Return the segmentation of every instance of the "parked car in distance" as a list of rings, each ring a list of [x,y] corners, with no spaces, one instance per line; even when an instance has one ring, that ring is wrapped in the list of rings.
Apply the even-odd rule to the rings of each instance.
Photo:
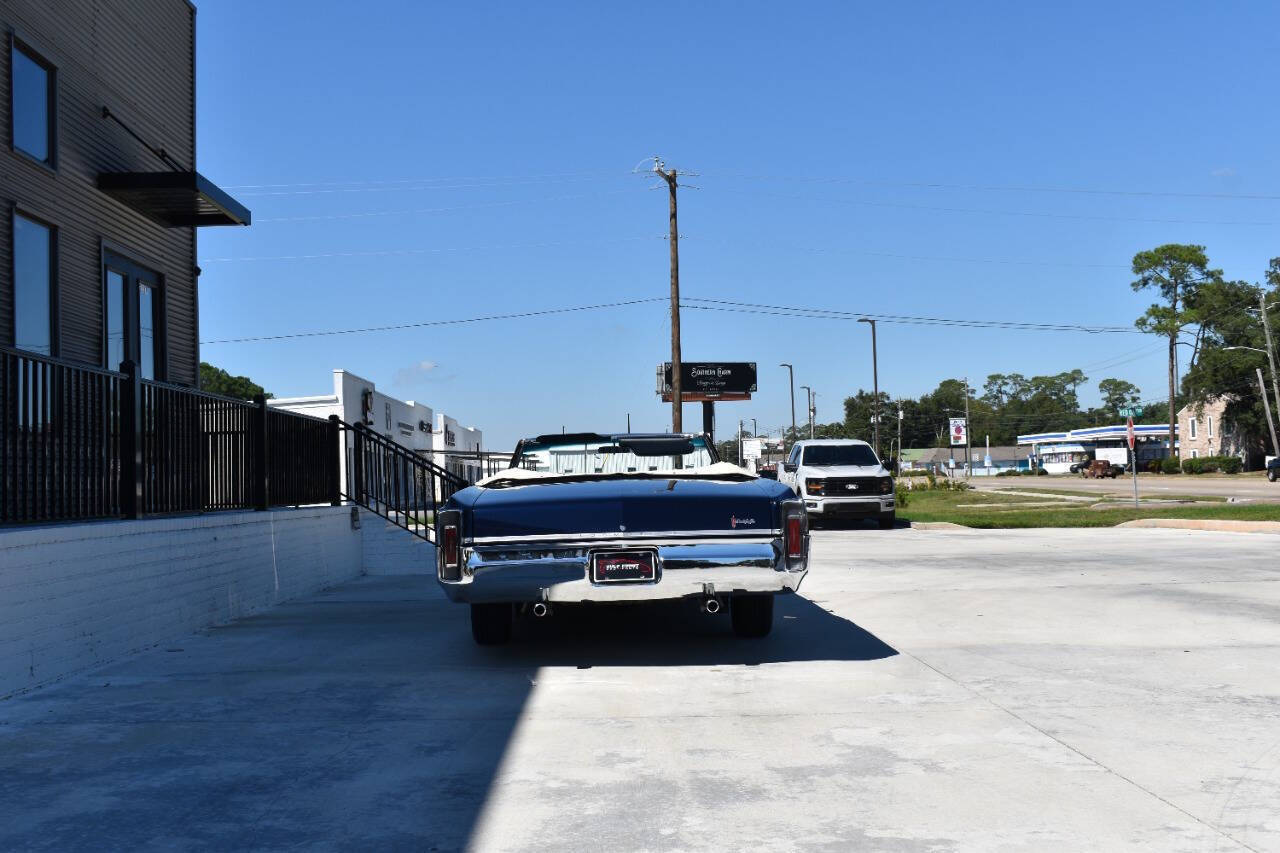
[[[867,442],[848,439],[798,440],[779,470],[779,482],[789,486],[801,497],[811,520],[875,519],[883,529],[893,528],[896,516],[894,479]]]
[[[519,441],[509,467],[453,495],[436,518],[438,581],[450,600],[470,604],[472,633],[478,644],[507,642],[517,613],[543,617],[562,605],[632,603],[677,599],[694,599],[708,615],[728,608],[734,632],[743,637],[763,637],[771,631],[774,595],[796,591],[807,572],[809,533],[804,505],[788,487],[719,460],[712,442],[695,435],[582,433],[545,435]]]
[[[1280,457],[1274,457],[1266,464],[1266,474],[1269,481],[1275,483],[1280,477]]]

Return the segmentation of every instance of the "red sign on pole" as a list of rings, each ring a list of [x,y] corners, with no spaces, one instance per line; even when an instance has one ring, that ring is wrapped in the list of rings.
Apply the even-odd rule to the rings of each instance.
[[[1130,450],[1133,450],[1135,446],[1135,430],[1132,416],[1129,416],[1127,423],[1127,436],[1128,446]]]

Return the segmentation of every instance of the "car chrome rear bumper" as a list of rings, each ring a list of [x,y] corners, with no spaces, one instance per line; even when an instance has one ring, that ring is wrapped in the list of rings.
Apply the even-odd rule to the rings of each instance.
[[[461,581],[439,581],[450,600],[470,603],[543,601],[561,603],[650,601],[707,595],[709,586],[716,595],[739,593],[779,593],[797,590],[808,568],[787,570],[780,539],[738,542],[656,545],[659,560],[658,575],[655,581],[594,583],[589,574],[591,548],[541,544],[537,552],[488,547],[472,549],[467,555]]]

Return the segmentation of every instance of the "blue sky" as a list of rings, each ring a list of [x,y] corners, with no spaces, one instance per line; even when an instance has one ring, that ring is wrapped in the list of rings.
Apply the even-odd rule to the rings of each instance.
[[[1133,252],[1167,242],[1200,242],[1229,277],[1257,280],[1280,247],[1280,200],[1280,187],[1274,83],[1280,76],[1275,4],[868,4],[334,3],[221,0],[198,4],[198,168],[253,210],[252,228],[201,230],[201,336],[204,341],[452,319],[658,297],[667,294],[666,195],[630,170],[652,154],[700,174],[680,196],[682,293],[694,297],[893,314],[1129,325],[1152,300],[1128,289]],[[203,346],[203,359],[254,378],[279,396],[322,392],[339,366],[484,429],[488,447],[506,450],[520,434],[588,428],[666,429],[670,410],[654,394],[654,366],[670,357],[667,308],[651,303],[616,309],[379,333]],[[1096,381],[1113,375],[1138,383],[1147,398],[1160,398],[1165,365],[1158,340],[1142,336],[984,330],[880,324],[880,387],[895,395],[917,396],[947,377],[1051,373],[1082,367],[1090,378],[1084,401],[1096,401]],[[691,310],[682,313],[685,360],[756,360],[762,374],[755,401],[720,406],[719,433],[743,416],[776,430],[790,418],[784,361],[819,392],[818,419],[838,419],[842,397],[872,383],[867,329],[852,322]],[[686,408],[686,426],[700,423],[697,406]]]

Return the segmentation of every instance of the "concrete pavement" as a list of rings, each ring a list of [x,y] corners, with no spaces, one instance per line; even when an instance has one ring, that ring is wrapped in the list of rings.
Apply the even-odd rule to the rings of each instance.
[[[674,608],[565,612],[522,628],[516,644],[491,650],[472,646],[463,609],[444,602],[424,577],[367,578],[0,705],[0,849],[323,849],[640,850],[1280,850],[1280,574],[1271,537],[1169,530],[898,531],[817,531],[813,569],[800,595],[779,600],[775,634],[760,642],[729,636],[726,620]]]

